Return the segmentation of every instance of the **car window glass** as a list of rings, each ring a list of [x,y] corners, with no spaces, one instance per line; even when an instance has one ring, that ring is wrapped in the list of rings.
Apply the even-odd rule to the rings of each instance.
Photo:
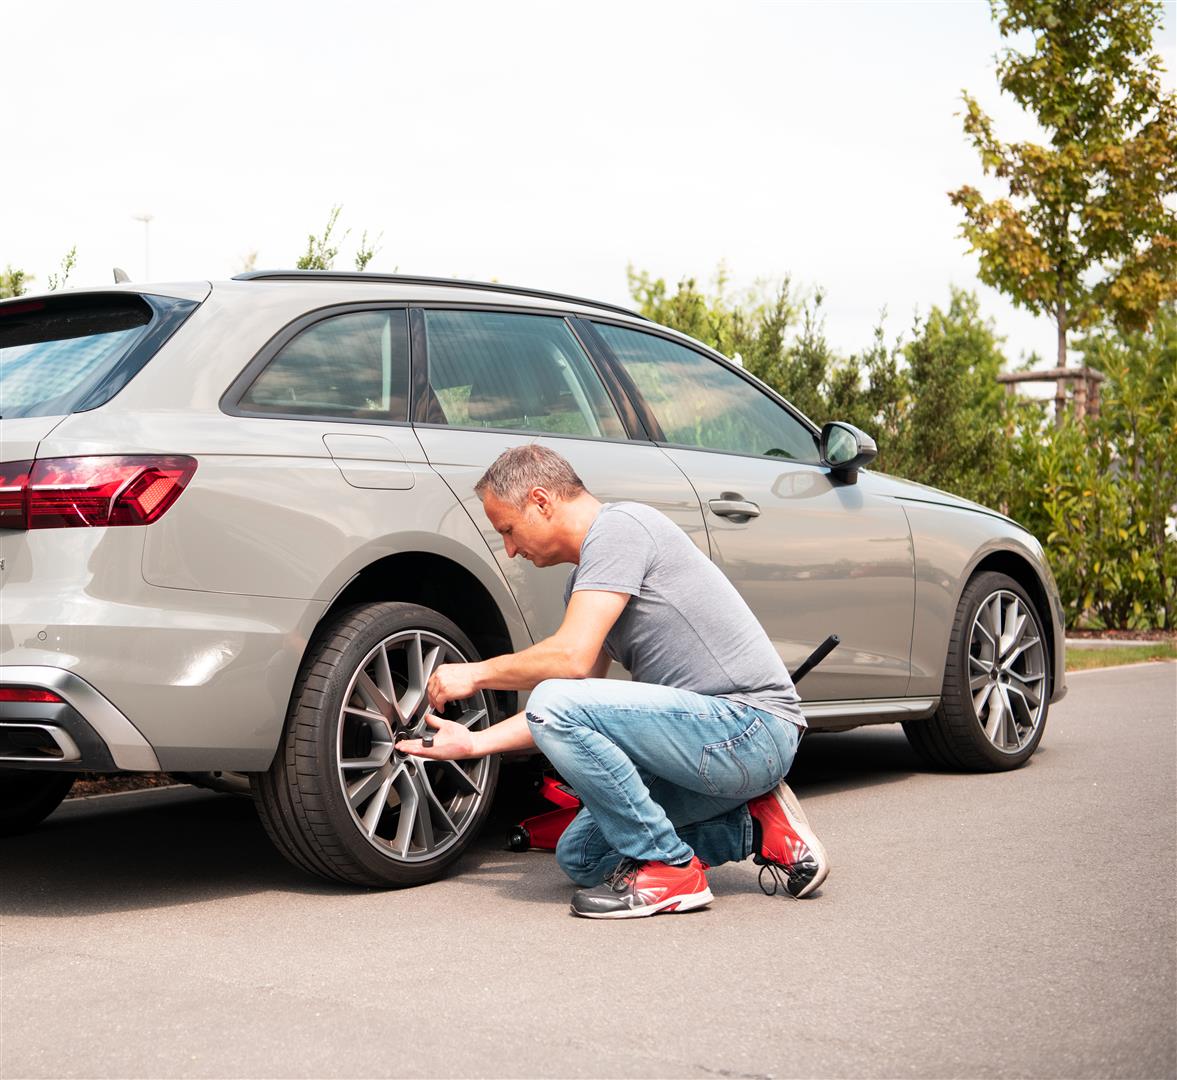
[[[429,378],[427,421],[461,427],[490,428],[591,437],[624,438],[626,433],[601,381],[569,328],[562,318],[505,313],[448,310],[426,312]]]
[[[409,357],[407,315],[404,310],[350,312],[315,322],[285,345],[253,383],[239,404],[243,409],[281,414],[309,415],[376,420],[408,420]]]
[[[750,382],[706,355],[661,337],[599,322],[596,328],[643,395],[669,443],[755,455],[776,456],[816,464],[819,460],[814,438],[808,428]]]

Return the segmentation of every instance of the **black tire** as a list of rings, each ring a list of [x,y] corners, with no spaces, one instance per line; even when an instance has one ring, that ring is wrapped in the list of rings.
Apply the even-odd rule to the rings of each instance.
[[[980,772],[1006,771],[1022,767],[1036,751],[1045,732],[1049,692],[1049,656],[1042,619],[1029,595],[1016,581],[1000,573],[990,571],[979,574],[969,581],[958,605],[949,642],[940,706],[931,718],[904,722],[903,727],[912,748],[926,761],[938,768]],[[982,718],[977,712],[969,682],[971,671],[978,671],[973,627],[983,606],[1018,599],[1032,623],[1040,648],[1030,647],[1017,662],[1020,682],[1027,679],[1039,688],[1040,716],[1037,703],[1029,712],[1038,717],[1035,724],[1020,725],[1011,720],[1017,739],[1011,736],[1006,747],[1000,747],[987,736]]]
[[[72,773],[9,769],[0,769],[0,836],[14,835],[32,829],[56,809],[65,798],[74,783],[76,775]]]
[[[342,714],[344,698],[366,659],[386,640],[419,632],[433,639],[444,639],[450,659],[478,660],[474,646],[455,624],[430,608],[400,603],[376,603],[344,610],[320,627],[309,646],[293,690],[283,736],[269,771],[253,776],[254,800],[264,827],[278,850],[298,867],[327,878],[361,886],[392,888],[421,884],[436,879],[458,859],[485,822],[491,807],[499,770],[498,755],[485,760],[478,796],[455,794],[454,799],[469,798],[458,830],[447,836],[433,857],[426,841],[420,851],[400,857],[387,847],[392,838],[366,835],[357,817],[360,807],[374,805],[363,801],[353,810],[344,791],[340,765],[341,747],[353,737]],[[475,695],[486,714],[482,727],[498,721],[493,694]],[[376,812],[382,824],[386,815],[398,823],[404,811],[403,801],[391,809],[383,798]],[[431,791],[446,783],[437,773],[450,767],[430,762],[425,787]],[[408,822],[406,849],[424,825],[414,817]],[[367,734],[367,749],[351,752],[362,758],[372,754],[372,733]],[[427,805],[430,833],[437,822]],[[422,769],[417,758],[406,770]],[[415,774],[407,782],[420,783]]]

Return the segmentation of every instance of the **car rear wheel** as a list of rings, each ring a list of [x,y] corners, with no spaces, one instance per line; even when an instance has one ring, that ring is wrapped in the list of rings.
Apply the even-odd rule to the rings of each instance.
[[[76,777],[71,773],[8,769],[0,769],[0,836],[12,835],[32,829],[57,808],[69,792]]]
[[[309,648],[294,689],[283,738],[269,772],[255,776],[255,798],[263,824],[279,850],[298,866],[323,876],[362,886],[395,887],[420,884],[440,876],[466,849],[489,813],[499,769],[498,756],[461,762],[431,761],[398,753],[395,741],[425,732],[429,706],[424,688],[438,665],[478,660],[475,648],[455,624],[431,609],[411,604],[383,603],[360,606],[339,614],[320,630]],[[480,691],[465,700],[448,704],[442,715],[476,731],[498,720],[492,695]]]
[[[930,719],[906,722],[903,727],[911,744],[925,759],[940,767],[978,771],[1000,771],[1021,767],[1037,749],[1045,729],[1049,697],[1048,654],[1041,618],[1025,590],[1009,576],[989,571],[972,578],[961,596],[949,644],[941,704]]]

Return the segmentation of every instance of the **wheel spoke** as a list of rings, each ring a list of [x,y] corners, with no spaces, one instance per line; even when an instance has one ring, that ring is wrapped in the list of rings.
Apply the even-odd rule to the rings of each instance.
[[[1000,740],[1001,727],[1004,717],[1003,700],[1000,693],[990,693],[988,697],[989,703],[989,717],[985,727],[986,736],[996,745],[1001,746]]]
[[[428,681],[444,654],[443,645],[436,645],[426,651],[423,647],[420,634],[416,634],[407,652],[408,662],[408,688],[400,700],[399,707],[406,721],[416,713],[426,695]]]
[[[457,833],[457,828],[446,809],[437,796],[428,777],[426,769],[426,763],[423,759],[418,765],[415,778],[419,788],[425,799],[426,807],[437,814],[451,833]]]
[[[391,701],[395,701],[396,693],[386,646],[381,646],[378,651],[376,661],[377,684],[382,693]]]
[[[420,794],[406,771],[403,767],[398,778],[400,782],[397,788],[400,799],[401,812],[396,835],[392,844],[398,851],[402,858],[407,856],[412,841],[420,805]]]
[[[970,690],[975,692],[990,684],[989,674],[983,673],[973,677],[970,681]]]
[[[975,694],[973,698],[974,708],[977,716],[980,717],[985,706],[991,697],[994,684],[987,679],[979,694]]]
[[[1010,653],[1001,664],[1001,668],[1008,671],[1015,660],[1023,654],[1026,650],[1034,645],[1039,643],[1040,639],[1035,636],[1020,643],[1017,648]]]
[[[469,729],[487,716],[487,710],[483,708],[481,709],[475,709],[464,712],[457,722]]]
[[[1005,686],[999,687],[1003,704],[1004,724],[1005,729],[1004,748],[1014,750],[1020,746],[1021,741],[1018,730],[1017,720]]]
[[[1000,641],[1000,655],[1004,655],[1019,638],[1029,615],[1020,612],[1020,605],[1015,598],[1006,609],[1005,613],[1003,630]]]
[[[346,794],[349,802],[353,809],[358,809],[369,796],[388,778],[385,769],[376,769],[357,780],[347,785]]]
[[[363,825],[367,835],[370,839],[375,833],[386,806],[388,795],[393,786],[394,776],[388,776],[383,781],[376,796],[372,800],[362,819]]]
[[[1044,679],[1043,675],[1022,676],[1015,672],[1009,672],[1011,679],[1019,683],[1021,687],[1009,686],[1010,691],[1018,693],[1026,703],[1032,716],[1041,699],[1041,695],[1036,684],[1041,683]]]
[[[369,709],[386,718],[391,718],[393,710],[393,702],[387,697],[383,693],[377,685],[365,671],[360,671],[357,677],[355,687],[366,703]]]
[[[374,741],[371,754],[364,758],[340,759],[339,766],[341,770],[372,769],[379,769],[388,764],[393,753],[393,743],[389,741]]]
[[[467,772],[460,767],[458,762],[447,760],[440,763],[444,766],[449,768],[454,774],[454,779],[469,793],[480,795],[482,794],[482,789]]]

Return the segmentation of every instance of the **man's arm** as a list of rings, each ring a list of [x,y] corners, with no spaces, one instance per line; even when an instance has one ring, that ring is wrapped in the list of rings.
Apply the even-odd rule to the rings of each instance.
[[[427,689],[430,705],[438,712],[450,701],[463,699],[482,689],[530,690],[546,679],[559,678],[577,679],[602,675],[607,671],[609,659],[603,648],[605,639],[630,598],[629,594],[583,589],[572,594],[561,626],[553,635],[522,651],[468,664],[448,664],[439,666],[430,678]]]

